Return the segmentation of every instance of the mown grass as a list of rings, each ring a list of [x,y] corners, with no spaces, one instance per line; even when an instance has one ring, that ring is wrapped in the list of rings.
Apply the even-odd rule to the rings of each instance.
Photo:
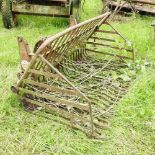
[[[16,39],[17,36],[22,36],[28,40],[32,50],[34,44],[39,38],[57,33],[67,27],[67,21],[63,19],[56,19],[35,17],[25,16],[21,16],[19,20],[19,26],[11,30],[7,30],[3,28],[1,20],[0,21],[0,99],[0,154],[12,155],[13,154],[29,155],[34,154],[38,155],[41,154],[71,154],[106,155],[114,154],[127,155],[155,155],[155,73],[154,69],[150,69],[147,71],[143,69],[127,95],[115,109],[116,114],[111,120],[111,127],[109,130],[103,131],[107,137],[103,140],[91,140],[79,131],[74,130],[51,119],[47,119],[27,112],[20,106],[17,96],[10,91],[10,86],[17,80],[16,75],[18,68],[19,59],[18,52],[18,47]],[[155,57],[155,43],[153,40],[153,31],[150,25],[152,21],[152,18],[146,17],[137,17],[136,19],[132,18],[125,22],[113,22],[114,26],[135,44],[137,56],[137,63],[142,60],[149,61],[154,61]],[[102,10],[101,3],[99,0],[86,0],[85,11],[83,14],[82,20],[86,19],[97,14]]]

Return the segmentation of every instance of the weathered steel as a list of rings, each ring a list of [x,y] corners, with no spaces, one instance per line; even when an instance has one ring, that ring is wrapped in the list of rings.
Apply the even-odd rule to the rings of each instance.
[[[39,15],[50,16],[54,17],[52,16],[68,17],[70,16],[69,7],[70,6],[65,7],[59,6],[48,6],[33,4],[34,5],[30,4],[29,5],[25,2],[26,3],[13,3],[12,8],[12,12],[16,14],[26,14]]]
[[[118,9],[115,11],[118,12],[130,12],[135,11],[139,13],[140,14],[144,15],[148,15],[155,16],[155,1],[153,0],[132,0],[130,1],[124,0],[117,2],[117,0],[108,0],[107,2],[107,6],[112,10]]]
[[[22,68],[22,74],[20,74],[19,81],[12,87],[12,91],[19,95],[23,104],[27,109],[40,109],[48,111],[50,110],[53,115],[57,114],[66,119],[66,122],[70,121],[70,124],[66,123],[70,126],[85,132],[88,135],[93,138],[97,138],[101,137],[101,129],[109,126],[107,119],[112,113],[112,109],[127,91],[130,81],[124,81],[120,78],[113,78],[112,74],[118,74],[120,77],[121,69],[127,68],[127,64],[122,59],[129,59],[134,60],[134,52],[133,47],[128,45],[128,41],[112,26],[106,22],[111,13],[107,13],[86,21],[70,28],[53,36],[42,39],[36,43],[33,53],[28,50],[28,45],[23,39],[19,38],[18,39],[20,49],[21,61],[26,60],[27,67]],[[27,59],[28,55],[31,60]],[[107,32],[114,32],[112,33],[105,33]],[[108,42],[108,47],[106,43],[106,42]]]
[[[72,26],[78,23],[80,19],[81,0],[12,0],[2,0],[2,13],[4,26],[7,28],[11,28],[17,25],[17,15],[21,14],[36,15],[43,16],[60,17],[69,18],[70,24],[70,26]]]

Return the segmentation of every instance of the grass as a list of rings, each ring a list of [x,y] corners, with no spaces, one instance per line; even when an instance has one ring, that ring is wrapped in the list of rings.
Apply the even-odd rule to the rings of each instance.
[[[144,66],[140,64],[141,71],[135,82],[124,99],[119,104],[115,109],[116,113],[115,117],[111,118],[111,128],[105,131],[104,130],[106,136],[105,140],[92,140],[88,138],[82,133],[60,124],[52,119],[48,119],[26,112],[20,105],[17,96],[10,91],[10,86],[17,80],[16,75],[18,68],[19,60],[18,51],[18,47],[16,39],[17,36],[22,36],[29,41],[32,50],[34,44],[39,38],[57,33],[67,27],[67,21],[63,19],[56,19],[24,16],[19,17],[19,26],[11,30],[7,30],[3,28],[1,20],[0,21],[0,102],[0,154],[13,155],[29,155],[33,154],[37,155],[64,154],[79,155],[83,154],[92,155],[108,155],[112,154],[129,155],[155,155],[155,73],[154,69],[144,70]],[[132,18],[125,22],[113,22],[114,26],[135,44],[136,51],[137,55],[136,62],[139,66],[140,61],[146,62],[155,60],[155,44],[153,40],[153,31],[150,25],[152,21],[152,18],[146,17],[137,17],[136,19]],[[98,14],[102,8],[96,9],[102,3],[98,0],[95,1],[91,0],[86,0],[85,11],[83,14],[82,19],[83,20]]]

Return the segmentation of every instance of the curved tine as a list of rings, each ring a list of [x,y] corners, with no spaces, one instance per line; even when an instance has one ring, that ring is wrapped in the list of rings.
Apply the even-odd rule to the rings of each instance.
[[[84,57],[83,52],[83,48],[81,48],[78,52],[79,57],[78,55],[78,57],[81,62],[83,59],[83,55]]]
[[[70,68],[70,64],[68,60],[66,58],[65,61],[65,67],[68,71],[69,69],[67,68]]]
[[[72,53],[72,57],[71,57],[74,62],[76,58],[75,51]]]
[[[84,54],[83,48],[82,51],[80,54],[80,58],[83,63],[83,60],[87,59],[86,58]],[[85,63],[85,62],[84,61],[84,63]]]
[[[74,37],[74,36],[77,32],[78,31],[82,31],[80,30],[84,27],[79,27],[81,28],[75,29],[75,30],[68,33],[67,35],[68,39],[67,37],[66,42],[70,42]],[[66,45],[65,43],[65,47],[64,45],[60,50],[60,52],[65,50],[66,48],[67,43]],[[70,39],[70,40],[69,41],[69,39]]]
[[[74,61],[74,53],[72,53],[69,57],[70,60]]]
[[[52,46],[51,49],[50,48],[48,55],[47,53],[46,59],[48,59],[52,58],[54,60],[55,59],[56,51],[57,50],[52,49]]]
[[[78,49],[76,53],[77,55],[77,61],[81,61],[81,49]]]
[[[68,71],[69,76],[70,74],[70,73],[74,73],[75,75],[75,73],[74,69],[73,72],[70,71],[69,68],[73,68],[73,64],[71,63],[67,60],[67,64],[66,68]]]
[[[57,39],[53,41],[53,45],[51,45],[51,47],[50,51],[46,57],[46,59],[48,59],[52,57],[52,58],[54,61],[56,54],[57,56],[56,52],[55,48],[56,49],[55,47],[59,41],[60,38],[57,38]],[[52,43],[51,42],[51,44],[52,44]]]
[[[73,35],[72,36],[71,40],[72,39],[74,40],[71,42],[70,40],[70,43],[65,45],[66,46],[62,47],[60,51],[58,51],[62,53],[62,55],[63,55],[66,49],[74,45],[77,41],[78,40],[72,38],[79,37],[78,36],[77,34],[80,34],[80,32],[85,31],[88,26],[91,27],[89,26],[93,24],[93,26],[95,22],[91,22],[93,23],[85,25],[84,26],[80,28],[75,30],[73,34],[75,34],[77,36],[73,37],[75,36]],[[78,30],[78,33],[77,32]],[[61,52],[61,51],[62,51],[63,52]],[[73,57],[73,59],[74,59],[74,58]]]
[[[39,64],[37,69],[40,70],[40,69],[45,67],[47,65],[43,62],[39,62],[41,63]]]
[[[96,74],[99,73],[99,71],[101,71],[108,66],[108,63],[104,66],[95,72],[93,72],[93,73],[91,72],[88,74],[89,76],[88,76],[84,79],[85,80],[80,83],[81,85],[83,82],[87,81],[96,75]],[[110,63],[111,59],[109,60]],[[91,75],[91,76],[90,76]]]
[[[86,52],[85,47],[83,48],[82,57],[84,57],[88,62],[88,56]]]
[[[72,71],[74,74],[75,75],[79,74],[79,71],[78,73],[77,69],[75,65],[75,62],[71,61],[69,61],[69,65],[71,69],[72,67]]]
[[[59,62],[58,64],[57,62],[56,67],[60,72],[63,71],[63,64],[62,66]]]
[[[77,40],[73,38],[78,37],[78,33],[79,34],[83,31],[87,30],[88,26],[90,27],[90,24],[87,24],[83,26],[82,27],[77,29],[73,32],[72,37],[70,40],[70,43],[63,47],[61,50],[63,49],[63,52],[64,51],[72,45],[72,47],[74,43],[75,44]],[[91,24],[94,23],[93,21]],[[73,40],[71,43],[72,38]],[[63,54],[64,52],[61,53]]]
[[[81,50],[80,48],[79,50],[77,50],[76,54],[77,60],[75,61],[80,61],[81,59],[80,55],[81,55],[80,49]]]
[[[87,62],[89,58],[91,58],[87,53],[86,49],[83,53],[83,59],[84,57],[86,61],[87,59]]]
[[[62,37],[62,38],[58,46],[57,45],[57,50],[59,51],[56,51],[60,54],[63,52],[60,52],[64,50],[63,49],[67,42],[69,40],[72,33],[73,32],[69,32],[69,33]],[[60,46],[59,47],[59,45],[60,45]]]
[[[77,32],[82,30],[83,27],[82,27],[75,29],[75,30],[70,32],[66,35],[68,35],[67,41],[68,43],[67,43],[59,49],[59,54],[60,52],[62,56],[68,47],[69,48],[73,42],[72,41],[72,40]],[[71,40],[68,42],[69,38]]]
[[[73,62],[68,63],[71,65],[69,66],[73,68],[73,72],[75,76],[76,74],[77,69],[75,65],[75,64],[74,60]]]
[[[62,62],[60,64],[59,62],[57,63],[59,66],[59,71],[64,73],[65,75],[66,73],[64,66]]]
[[[64,59],[63,62],[57,62],[60,67],[61,70],[64,74],[65,72],[66,59]]]
[[[78,59],[78,55],[77,51],[78,51],[77,49],[74,53],[74,60],[76,63]]]
[[[40,64],[41,63],[43,62],[37,59],[36,61],[37,61],[34,66],[36,70],[37,68],[38,70],[38,68]]]
[[[54,45],[56,46],[55,49],[59,47],[59,44],[60,46],[65,36],[64,34],[63,36],[59,37],[57,44]]]
[[[60,56],[59,51],[58,53],[59,45],[61,45],[62,42],[65,38],[66,40],[67,33],[66,35],[59,37],[55,42],[53,46],[52,48],[51,46],[52,50],[49,54],[49,57],[53,56],[52,57],[53,60],[57,58],[57,60]]]
[[[33,53],[35,53],[37,50],[46,39],[47,38],[43,38],[37,42],[34,47]]]
[[[79,48],[76,52],[76,61],[77,63],[80,59],[80,50]]]
[[[85,53],[85,49],[84,46],[81,50],[80,57],[82,61],[83,59],[87,60],[87,56],[86,58],[84,51]]]
[[[84,55],[86,54],[85,53],[86,49],[85,51],[86,47],[86,43],[82,48],[83,49],[80,55],[81,59],[81,61],[84,57],[88,57]]]

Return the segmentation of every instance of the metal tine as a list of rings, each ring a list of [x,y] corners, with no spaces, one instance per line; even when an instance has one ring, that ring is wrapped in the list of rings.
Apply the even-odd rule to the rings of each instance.
[[[66,39],[66,43],[71,41],[74,37],[77,32],[78,31],[82,29],[84,27],[80,27],[76,29],[77,30],[72,31],[66,35],[69,37]],[[62,46],[58,47],[59,48]],[[63,45],[62,47],[64,47]]]
[[[42,68],[44,68],[43,64],[44,65],[47,65],[41,61],[40,61],[37,66],[36,69],[39,70]]]
[[[75,33],[76,34],[78,30],[79,32],[79,30],[83,28],[81,27],[79,28],[75,29],[77,30],[71,31],[70,36],[68,33],[68,39],[67,37],[66,43],[62,45],[59,47],[57,48],[61,51],[58,53],[63,53],[61,52],[65,49],[63,48],[69,47],[67,45],[69,44],[65,44],[68,43],[73,39]]]
[[[24,86],[22,86],[20,82],[20,87],[24,88],[25,92],[34,93],[35,95],[30,98],[34,104],[39,102],[43,107],[42,103],[46,104],[46,108],[48,108],[54,111],[59,113],[63,117],[67,116],[67,119],[71,122],[71,126],[78,126],[84,130],[90,132],[91,130],[91,134],[96,133],[98,128],[104,127],[108,123],[107,119],[114,113],[111,112],[113,108],[125,93],[130,83],[123,82],[121,79],[114,80],[111,75],[113,70],[119,75],[119,71],[122,66],[122,62],[116,62],[112,59],[106,61],[107,57],[101,60],[96,53],[91,53],[86,50],[88,40],[96,30],[98,25],[100,26],[102,19],[97,18],[89,22],[84,24],[74,29],[70,29],[59,34],[55,37],[51,37],[50,39],[45,41],[45,46],[42,47],[42,51],[36,56],[32,64],[33,66],[29,67],[31,70],[29,75],[31,78],[26,80],[31,80],[29,83],[23,82]],[[80,103],[72,107],[68,107],[69,103],[72,105],[72,103]],[[38,55],[42,62],[36,60]],[[90,110],[84,109],[87,104]],[[56,103],[58,101],[62,101],[62,104]],[[100,40],[96,40],[96,42],[100,42]],[[51,92],[48,88],[52,88]],[[43,73],[36,73],[40,71]],[[74,92],[79,94],[72,94]],[[64,105],[63,99],[66,103]],[[61,114],[62,111],[66,113]],[[107,71],[111,71],[108,74]],[[55,99],[52,103],[51,101]],[[23,77],[26,78],[26,75]],[[82,97],[80,96],[82,93]]]
[[[108,63],[104,66],[98,71],[94,73],[94,71],[87,75],[88,76],[81,79],[79,80],[82,82],[79,83],[80,85],[94,76],[100,71],[101,71],[105,68],[107,67]],[[109,63],[111,60],[110,58]],[[82,80],[84,81],[81,81]]]
[[[89,28],[88,26],[90,26],[90,24],[85,25],[84,26],[80,28],[80,31],[77,29],[77,31],[75,31],[75,34],[73,33],[73,35],[72,35],[73,37],[72,37],[73,41],[67,44],[66,47],[63,48],[63,49],[61,49],[63,51],[64,54],[64,51],[66,51],[67,48],[70,48],[71,45],[74,46],[74,43],[78,41],[75,38],[78,38],[79,36],[78,34],[81,34],[82,32],[85,32],[85,30],[86,30]],[[95,23],[95,21],[91,23]],[[78,31],[78,34],[77,34],[77,31]],[[76,34],[76,35],[75,35]],[[71,40],[71,39],[70,40]]]
[[[82,61],[84,56],[83,53],[83,51],[82,52],[78,50],[78,61]],[[80,49],[81,50],[84,50],[82,49],[84,48]]]
[[[62,67],[63,68],[63,72],[67,75],[71,75],[70,74],[69,70],[65,67],[64,68],[64,63],[63,65],[64,62],[63,63],[59,63]],[[67,60],[63,60],[65,61]],[[65,62],[65,64],[66,64],[66,63]],[[67,65],[68,65],[68,64],[67,63]]]
[[[107,85],[110,90],[110,85],[109,85],[109,82],[106,84],[106,82],[105,79],[103,78],[104,81],[103,82],[105,83],[103,86],[102,86],[103,83],[101,84],[101,82],[99,83],[98,87],[99,87],[104,90],[104,91],[108,89],[104,87]],[[117,90],[118,88],[116,90],[115,89],[112,89],[114,91],[114,94],[116,94],[118,90]],[[88,88],[89,90],[90,88]],[[95,79],[94,79],[95,82]],[[106,85],[105,84],[106,84]],[[111,85],[112,85],[112,84]],[[97,86],[97,85],[96,85]],[[113,88],[113,87],[112,88]],[[112,92],[111,92],[112,93]]]
[[[75,124],[72,120],[72,118],[70,121],[63,118],[61,119],[56,117],[56,119],[54,116],[54,120],[56,123],[60,122],[61,123],[69,126],[83,132],[87,135],[88,135],[88,134],[87,130],[80,126],[75,125]],[[34,113],[32,114],[37,115],[45,118],[50,119],[52,118],[53,121],[53,118],[52,116],[51,118],[51,114],[55,116],[55,115],[57,115],[52,112],[48,110],[47,111],[46,109],[44,114],[42,113],[37,114],[39,113],[37,112],[38,113]],[[99,132],[98,130],[97,133]]]
[[[57,54],[54,50],[53,51],[51,47],[50,53],[49,51],[48,55],[45,56],[46,59],[51,62],[54,62],[55,58],[56,58]],[[52,59],[51,60],[51,58],[52,58]]]
[[[66,35],[62,35],[64,36],[60,36],[59,39],[59,40],[55,46],[55,48],[53,48],[54,52],[56,48],[60,45],[61,45],[62,42]]]
[[[75,72],[76,68],[74,67],[74,63],[72,62],[71,64],[69,61],[67,62],[68,66],[67,66],[68,71],[71,71],[70,69],[72,68],[72,72],[69,72],[70,74],[67,75],[71,75],[71,74],[74,74],[74,77],[76,75],[76,72]],[[69,60],[69,59],[68,59]]]
[[[85,25],[81,27],[76,29],[77,30],[71,31],[68,35],[67,33],[68,37],[68,39],[67,37],[66,42],[70,42],[74,37],[76,33],[81,31]],[[69,47],[67,45],[69,44],[65,44],[65,46],[61,46],[61,48],[59,48],[60,52],[60,53],[65,50],[66,46]]]
[[[82,117],[78,115],[76,115],[72,113],[72,115],[71,114],[66,112],[66,111],[62,109],[60,111],[60,107],[59,109],[55,107],[51,107],[53,106],[47,104],[46,102],[42,101],[42,104],[41,102],[39,103],[39,102],[32,100],[31,100],[27,98],[27,100],[35,104],[38,104],[36,103],[40,104],[38,105],[42,107],[44,106],[44,107],[48,106],[48,108],[52,109],[50,110],[54,109],[52,110],[56,109],[61,112],[61,116],[64,116],[62,117],[67,116],[67,120],[69,117],[69,120],[73,114],[73,118],[74,117],[78,119],[80,119],[81,122],[85,123],[85,121],[88,122],[90,121],[86,118]],[[64,115],[65,112],[66,115]]]
[[[57,56],[57,58],[61,58],[60,60],[61,60],[64,54],[64,53],[61,52],[62,53]],[[62,46],[62,49],[66,49],[69,48],[68,44],[65,44],[65,46]],[[59,53],[60,53],[60,50]],[[59,50],[59,49],[58,49]],[[65,53],[66,54],[66,53]]]
[[[29,75],[27,71],[28,71],[31,66],[32,68],[32,66],[35,62],[36,59],[38,55],[41,51],[40,50],[42,49],[38,49],[36,54],[33,58],[30,65],[29,66],[26,70],[26,71],[23,75],[21,79],[18,81],[17,86],[17,87],[21,84],[23,79],[27,77]],[[102,15],[100,16],[91,20],[89,20],[83,23],[84,24],[80,24],[76,26],[75,27],[74,29],[74,27],[67,30],[62,33],[63,34],[64,34],[72,30],[74,30],[76,28],[86,24],[97,19],[100,19],[102,21],[103,18],[105,17],[109,17],[110,15],[110,13],[106,13],[108,14]],[[52,38],[54,40],[55,39],[62,34],[59,34],[54,37],[51,37],[47,39],[46,39],[45,43],[46,42],[45,44],[42,44],[42,48],[43,48],[48,45],[46,44],[51,42],[49,41],[51,40],[52,42]]]
[[[37,71],[38,70],[39,70],[41,66],[43,63],[43,62],[38,59],[37,62],[33,65]],[[35,78],[37,80],[39,77],[39,75],[36,75],[32,77]],[[31,76],[31,75],[30,74],[30,76]]]
[[[73,61],[75,61],[75,63],[78,59],[78,49],[73,53],[74,57]]]
[[[87,33],[87,35],[84,33],[84,34],[81,38],[81,40],[83,40],[87,38],[91,33],[92,32],[90,30],[94,31],[93,30],[95,29],[93,29],[97,22],[98,21],[94,21],[94,22],[89,23],[87,28],[85,29],[86,31],[85,32],[91,32],[89,33]]]
[[[65,52],[67,48],[69,49],[71,45],[73,46],[75,41],[77,40],[74,39],[71,43],[71,41],[69,42],[67,42],[69,43],[65,45],[67,46],[63,46],[61,50],[62,56],[64,54],[64,50]],[[69,40],[71,40],[76,37],[73,36],[75,36],[76,33],[76,36],[77,36],[76,32],[77,33],[78,30],[78,33],[84,30],[82,29],[85,28],[85,24],[84,26],[79,29],[78,29],[72,34],[72,38]],[[79,32],[79,30],[80,30],[80,31]]]
[[[67,67],[68,71],[72,70],[74,72],[70,72],[75,74],[74,75],[76,74],[75,70],[76,70],[74,62],[69,61],[69,59],[65,59],[67,60]]]
[[[89,95],[90,94],[95,95],[100,97],[101,99],[104,94],[106,96],[113,100],[114,98],[115,100],[115,95],[116,95],[118,94],[113,94],[113,95],[110,93],[106,93],[104,90],[103,92],[100,88],[99,90],[95,89],[94,91],[90,91]],[[89,91],[88,89],[86,92]],[[110,96],[110,94],[111,94],[111,95]]]
[[[107,109],[106,108],[106,112],[105,110],[104,112],[99,115],[101,116],[102,114],[102,116],[108,113],[109,113],[110,110],[116,105],[118,101],[118,97],[116,95],[116,99],[114,103]]]
[[[83,61],[81,60],[85,59],[84,52],[84,47],[81,48],[83,49],[79,49],[83,51],[79,52],[81,51],[78,51],[79,58],[79,61]]]
[[[81,59],[82,52],[79,51],[83,49],[80,49],[76,51],[76,61],[81,61],[82,57]]]
[[[85,44],[83,55],[84,58],[89,59],[90,57],[87,51],[86,50],[86,46]]]
[[[86,51],[86,44],[83,49],[83,58],[88,59],[89,59],[89,56]]]
[[[52,61],[52,62],[55,60],[55,57],[57,56],[57,54],[55,50],[52,49],[52,46],[51,49],[48,55],[45,58],[50,61]],[[51,58],[52,58],[52,59]],[[50,60],[51,59],[51,60]]]
[[[52,42],[51,42],[50,46],[53,50],[57,44],[57,42],[58,42],[60,38],[57,38],[57,39]]]
[[[114,102],[111,98],[108,98],[108,96],[104,94],[102,94],[102,96],[96,93],[102,93],[100,92],[95,93],[91,92],[93,93],[89,92],[91,93],[88,92],[88,97],[91,98],[92,98],[92,95],[96,95],[97,96],[101,99],[103,99],[99,101],[101,101],[101,104],[103,100],[107,101],[109,104],[105,104],[106,106],[110,106],[108,105],[111,104],[115,103]],[[98,101],[100,99],[95,99]],[[106,97],[105,98],[105,96],[106,96]]]
[[[40,63],[42,63],[42,61],[41,61],[38,59],[37,59],[35,64],[32,66],[35,67],[37,69]]]
[[[76,40],[75,41],[76,43]],[[73,43],[74,45],[74,42]]]
[[[75,67],[76,70],[78,66],[78,69],[81,69],[79,68],[80,66],[82,67],[80,62],[80,64],[75,62],[75,63],[74,62],[70,61],[70,63],[74,63]],[[88,75],[86,74],[87,69],[85,69],[84,71],[83,70],[81,70],[82,72],[79,74]],[[79,72],[78,70],[77,72]],[[71,71],[72,71],[72,68]],[[92,64],[93,65],[93,64]],[[81,68],[82,69],[82,68]],[[84,68],[83,69],[84,69]],[[83,72],[83,73],[82,73]]]
[[[72,67],[64,66],[62,67],[66,68],[72,72],[74,72],[80,74],[86,75],[86,73],[77,71],[76,70],[75,66],[74,69]],[[74,67],[73,63],[68,63],[70,66],[72,64]],[[68,61],[68,60],[67,59],[67,61]]]
[[[61,45],[65,45],[68,40],[71,39],[71,34],[75,32],[73,31],[68,33],[67,33],[63,39],[62,38],[61,44],[57,45],[56,49],[58,49],[57,53],[60,53],[59,49],[63,46]],[[60,46],[59,47],[59,45],[60,45]]]
[[[55,41],[55,42],[53,46],[51,46],[52,51],[49,53],[48,58],[51,58],[51,56],[54,62],[55,57],[59,56],[58,55],[58,54],[57,50],[56,50],[58,46],[62,44],[66,39],[68,36],[68,34],[65,35],[60,37]],[[54,55],[52,54],[55,53]],[[47,59],[47,58],[46,57],[46,59]]]
[[[57,50],[56,50],[59,45],[61,45],[61,44],[67,35],[65,35],[60,37],[59,38],[57,42],[56,40],[56,43],[54,47],[51,47],[52,51],[49,53],[49,57],[50,59],[53,54],[54,53],[56,53],[56,56],[58,54]],[[54,57],[52,57],[52,60],[54,60]],[[47,59],[46,56],[45,58]]]

